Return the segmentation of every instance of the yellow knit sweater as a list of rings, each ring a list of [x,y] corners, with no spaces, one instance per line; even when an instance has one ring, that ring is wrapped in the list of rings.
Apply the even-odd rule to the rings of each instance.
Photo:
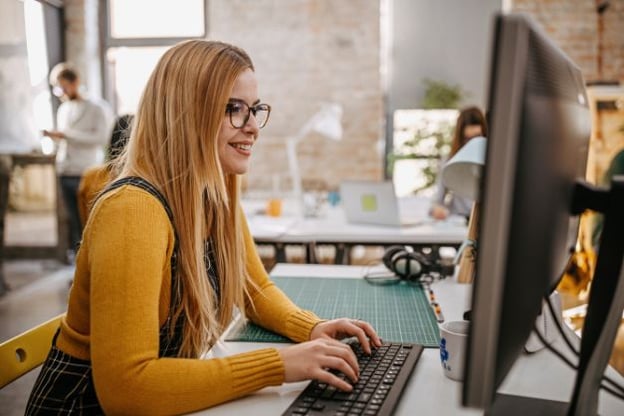
[[[86,224],[87,218],[93,203],[98,194],[112,178],[111,177],[108,165],[104,164],[91,167],[84,172],[83,173],[80,182],[77,194],[78,207],[80,220],[83,226]]]
[[[284,366],[276,349],[270,348],[218,359],[159,358],[159,330],[168,315],[170,292],[170,260],[174,244],[174,232],[162,204],[145,190],[126,185],[105,195],[94,207],[84,231],[82,245],[77,256],[76,269],[66,317],[62,323],[56,347],[73,356],[91,361],[96,392],[101,405],[107,414],[177,414],[198,410],[242,396],[269,385],[278,385],[284,382]],[[313,313],[299,309],[270,281],[257,254],[247,223],[243,226],[248,257],[246,267],[259,289],[250,293],[255,308],[249,308],[245,313],[255,323],[298,341],[308,340],[312,329],[320,320]]]

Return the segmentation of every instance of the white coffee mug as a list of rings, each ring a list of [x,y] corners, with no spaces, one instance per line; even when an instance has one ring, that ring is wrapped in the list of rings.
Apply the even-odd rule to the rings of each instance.
[[[469,321],[449,321],[440,325],[440,355],[442,368],[445,375],[451,379],[461,381],[463,377],[465,354],[466,344],[469,331]]]

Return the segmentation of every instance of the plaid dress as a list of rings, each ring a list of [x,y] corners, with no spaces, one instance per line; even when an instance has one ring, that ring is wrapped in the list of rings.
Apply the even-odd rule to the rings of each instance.
[[[69,414],[84,415],[99,415],[104,413],[100,406],[93,383],[91,362],[73,357],[56,348],[56,339],[60,330],[59,329],[53,339],[51,349],[45,361],[29,398],[25,415],[65,415]],[[176,233],[176,241],[171,261],[171,274],[172,278],[170,315],[160,329],[159,336],[159,357],[176,357],[180,348],[185,317],[181,315],[170,332],[172,324],[172,318],[171,313],[179,300],[178,282],[175,271],[176,270],[178,246]],[[138,177],[130,177],[121,179],[108,186],[102,194],[127,184],[146,190],[160,201],[165,209],[170,220],[173,225],[173,215],[166,201],[159,191],[148,182]],[[218,300],[220,297],[220,291],[211,243],[206,241],[204,257],[210,282]]]

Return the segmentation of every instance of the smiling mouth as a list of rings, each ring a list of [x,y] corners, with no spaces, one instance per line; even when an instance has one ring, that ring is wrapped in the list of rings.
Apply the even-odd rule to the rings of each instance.
[[[234,148],[246,151],[250,151],[252,147],[252,145],[250,144],[245,144],[231,143],[230,146],[234,147]]]

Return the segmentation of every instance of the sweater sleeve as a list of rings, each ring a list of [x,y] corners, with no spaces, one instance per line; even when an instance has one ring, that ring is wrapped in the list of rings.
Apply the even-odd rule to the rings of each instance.
[[[173,231],[162,205],[155,198],[143,191],[129,187],[123,187],[97,204],[85,239],[90,273],[91,356],[94,382],[100,403],[107,414],[181,414],[204,408],[242,396],[266,386],[282,384],[284,377],[283,363],[276,349],[265,349],[219,359],[207,359],[159,358],[159,299],[164,277],[170,274],[169,260],[173,244]]]
[[[242,225],[247,257],[247,271],[256,286],[249,288],[250,296],[247,303],[246,316],[253,322],[263,327],[283,335],[297,342],[302,342],[310,339],[310,334],[315,325],[322,320],[312,312],[304,310],[296,306],[270,279],[259,257],[257,250],[241,208]]]

